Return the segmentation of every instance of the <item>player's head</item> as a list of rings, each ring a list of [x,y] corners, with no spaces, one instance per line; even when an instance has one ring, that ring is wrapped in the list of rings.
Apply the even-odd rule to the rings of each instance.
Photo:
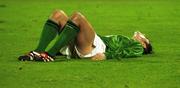
[[[139,42],[140,42],[144,49],[144,54],[148,54],[152,53],[152,46],[149,40],[149,39],[146,38],[145,35],[140,32],[135,32],[133,36],[133,39]]]

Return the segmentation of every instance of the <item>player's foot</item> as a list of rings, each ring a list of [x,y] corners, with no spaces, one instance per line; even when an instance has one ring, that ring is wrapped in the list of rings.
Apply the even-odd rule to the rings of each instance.
[[[43,53],[36,53],[36,56],[34,58],[35,61],[42,61],[47,62],[54,61],[54,58],[51,56],[46,52],[41,52]]]
[[[34,51],[30,51],[28,54],[21,56],[18,58],[20,61],[42,61],[46,62],[50,61],[54,61],[54,59],[49,55],[47,54],[49,53],[43,52],[44,53],[39,53]]]
[[[140,42],[144,49],[144,54],[148,54],[152,52],[152,47],[150,43],[149,39],[146,38],[145,35],[138,31],[136,32],[134,32],[133,39]]]
[[[25,55],[19,57],[18,60],[23,61],[33,61],[35,56],[35,55],[34,51],[31,51]]]

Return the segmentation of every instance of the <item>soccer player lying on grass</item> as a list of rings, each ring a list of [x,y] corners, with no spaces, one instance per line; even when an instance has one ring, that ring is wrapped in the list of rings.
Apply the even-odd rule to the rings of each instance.
[[[49,18],[46,22],[42,31],[41,37],[38,45],[36,49],[32,51],[31,51],[27,54],[19,57],[18,59],[21,61],[54,61],[55,56],[60,52],[61,54],[66,55],[70,58],[70,57],[77,58],[90,58],[93,60],[102,60],[114,58],[118,58],[117,59],[125,57],[133,57],[142,56],[140,55],[151,53],[152,49],[151,45],[149,41],[143,34],[139,32],[135,32],[135,33],[132,39],[126,37],[121,35],[101,36],[96,34],[92,26],[85,17],[81,13],[77,12],[73,14],[70,18],[61,10],[56,10],[51,14]],[[45,50],[49,44],[56,36],[58,36],[56,41],[54,45],[47,51],[45,51]]]

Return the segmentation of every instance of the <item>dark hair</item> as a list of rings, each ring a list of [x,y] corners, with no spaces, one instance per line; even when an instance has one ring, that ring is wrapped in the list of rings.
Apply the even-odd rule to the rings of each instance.
[[[144,50],[143,54],[151,54],[152,52],[152,46],[149,42],[149,44],[146,43],[146,48],[144,48]]]

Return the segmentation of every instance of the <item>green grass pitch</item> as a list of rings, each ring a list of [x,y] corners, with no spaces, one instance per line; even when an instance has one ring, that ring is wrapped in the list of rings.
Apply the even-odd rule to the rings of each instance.
[[[180,88],[180,0],[62,0],[0,0],[0,88],[15,88],[13,87],[22,88]],[[17,57],[35,48],[38,42],[41,31],[44,23],[47,19],[49,15],[54,9],[62,9],[70,16],[75,11],[79,11],[83,13],[93,25],[98,34],[104,35],[113,34],[122,34],[131,37],[134,31],[138,30],[146,34],[151,40],[154,50],[154,54],[142,56],[143,57],[123,59],[119,61],[115,59],[103,61],[95,62],[85,59],[80,59],[76,60],[74,59],[68,60],[63,57],[58,57],[57,61],[48,63],[36,62],[21,62],[17,60]]]

